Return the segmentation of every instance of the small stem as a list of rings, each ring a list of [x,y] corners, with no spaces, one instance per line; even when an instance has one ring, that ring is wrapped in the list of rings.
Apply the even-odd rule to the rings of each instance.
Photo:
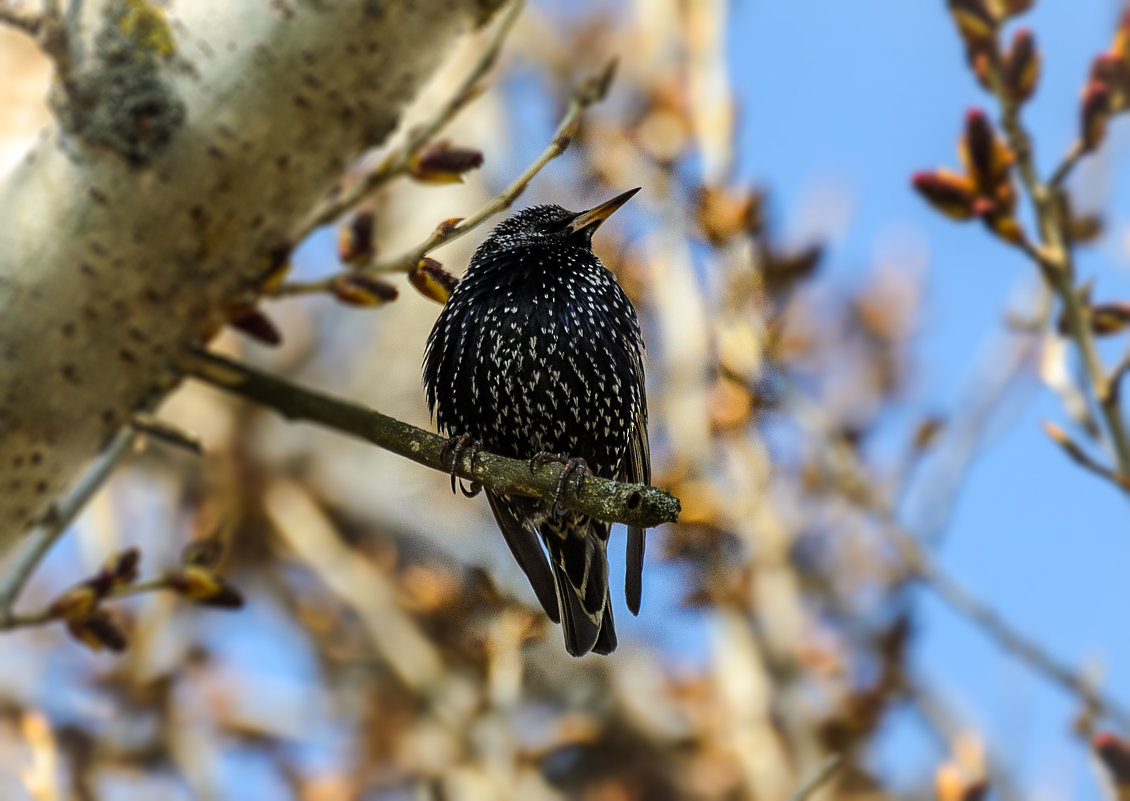
[[[43,521],[25,536],[8,571],[0,580],[0,627],[8,627],[13,617],[13,605],[35,569],[96,492],[100,489],[115,468],[130,451],[138,434],[132,426],[126,426],[119,431],[70,493],[51,508]]]
[[[817,768],[789,797],[789,801],[806,801],[814,795],[833,778],[843,765],[844,759],[843,754],[833,754],[824,760]]]
[[[603,99],[613,76],[616,62],[612,61],[597,75],[586,81],[570,100],[567,110],[556,130],[550,143],[537,159],[502,192],[469,217],[452,224],[442,222],[424,242],[408,251],[390,259],[377,261],[361,269],[375,272],[410,272],[431,251],[468,233],[490,217],[510,207],[523,192],[534,177],[551,161],[565,152],[577,132],[582,115],[588,107]]]
[[[313,229],[329,224],[354,207],[365,197],[393,179],[408,172],[413,156],[455,117],[457,113],[479,94],[479,82],[497,61],[502,45],[524,6],[524,0],[513,0],[494,32],[486,47],[447,102],[427,121],[408,133],[403,143],[385,156],[379,164],[347,189],[342,189],[319,205],[292,233],[291,242],[301,242]]]
[[[1060,185],[1082,154],[1082,145],[1074,144],[1047,186],[1039,180],[1033,157],[1031,141],[1019,118],[1019,108],[1004,84],[998,56],[993,57],[990,68],[992,84],[1001,109],[1002,127],[1016,158],[1017,169],[1038,218],[1042,243],[1033,256],[1049,284],[1060,300],[1068,332],[1078,348],[1089,386],[1091,399],[1098,407],[1117,461],[1119,475],[1130,476],[1130,433],[1115,394],[1109,391],[1109,380],[1099,354],[1083,302],[1075,290],[1075,268],[1058,195]],[[1129,493],[1130,487],[1123,487]]]

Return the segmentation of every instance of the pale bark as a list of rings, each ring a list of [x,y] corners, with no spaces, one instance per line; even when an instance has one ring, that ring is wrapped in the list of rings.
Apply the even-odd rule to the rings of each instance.
[[[0,553],[41,514],[134,411],[159,399],[180,380],[172,364],[187,345],[206,340],[222,322],[224,307],[263,274],[273,255],[287,248],[304,215],[364,147],[379,143],[394,129],[399,113],[461,33],[482,22],[499,0],[239,0],[172,0],[166,18],[144,0],[99,0],[77,4],[82,18],[70,19],[72,68],[54,92],[55,121],[0,188]]]

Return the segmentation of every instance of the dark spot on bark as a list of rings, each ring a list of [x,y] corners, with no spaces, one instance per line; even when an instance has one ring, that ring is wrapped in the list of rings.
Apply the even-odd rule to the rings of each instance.
[[[105,257],[107,251],[103,245],[98,240],[90,240],[89,245],[90,249],[96,256]]]
[[[144,299],[152,303],[159,303],[163,300],[163,296],[154,288],[150,286],[144,289],[143,294]]]
[[[18,469],[22,468],[25,462],[24,456],[20,455],[16,455],[12,460],[12,464],[13,468]]]
[[[89,189],[89,196],[93,202],[99,205],[108,205],[109,201],[106,195],[96,188],[91,186]]]
[[[130,338],[139,343],[144,343],[148,341],[148,336],[142,330],[135,326],[129,326],[127,329],[127,334]]]
[[[638,509],[642,501],[642,497],[639,492],[634,492],[627,498],[626,505],[629,510],[633,510]]]
[[[255,214],[257,215],[251,219],[250,226],[251,230],[256,230],[264,224],[265,220],[264,216],[261,214]]]
[[[289,168],[290,160],[288,154],[282,154],[275,158],[275,166],[280,171],[285,171]]]
[[[206,150],[207,154],[212,158],[218,160],[225,160],[226,158],[225,154],[218,148],[214,146],[209,146]]]
[[[47,493],[49,486],[47,481],[42,480],[37,482],[35,486],[35,492],[39,495],[43,495]]]
[[[316,90],[321,88],[323,84],[314,74],[310,73],[303,74],[303,82],[309,87]]]
[[[64,379],[69,383],[77,385],[81,383],[78,375],[77,368],[72,364],[65,364],[61,369],[61,373]]]
[[[132,351],[126,348],[121,348],[118,353],[120,359],[124,362],[132,364],[137,362],[136,354]]]
[[[114,410],[108,408],[101,411],[100,418],[105,425],[110,426],[114,425],[116,422],[116,415]]]
[[[93,266],[88,263],[84,262],[80,264],[79,269],[82,274],[88,277],[96,277],[97,272]]]
[[[295,105],[303,109],[309,109],[311,105],[308,99],[304,96],[300,94],[295,94],[292,99]]]
[[[217,131],[224,137],[228,139],[233,139],[237,138],[235,132],[229,127],[225,125],[221,125],[217,127]]]
[[[70,339],[74,336],[76,328],[75,324],[69,322],[62,325],[60,330],[64,338]]]
[[[96,309],[91,304],[87,304],[81,307],[81,312],[84,318],[93,322],[98,320],[100,315]]]
[[[311,66],[316,63],[316,56],[312,51],[308,50],[302,50],[301,57],[303,61],[307,66]]]
[[[38,452],[33,452],[30,456],[30,464],[33,466],[37,466],[41,464],[43,459],[42,453]]]

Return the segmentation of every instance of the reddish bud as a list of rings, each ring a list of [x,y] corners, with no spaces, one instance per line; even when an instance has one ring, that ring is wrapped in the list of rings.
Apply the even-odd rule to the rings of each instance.
[[[465,172],[481,167],[483,160],[482,152],[476,150],[451,147],[448,142],[442,141],[427,145],[411,158],[410,167],[412,176],[421,182],[436,183],[460,183]]]
[[[984,0],[949,0],[948,4],[949,10],[955,21],[962,37],[969,43],[981,42],[994,40],[999,22]]]
[[[186,565],[177,570],[166,574],[166,581],[169,587],[195,602],[206,605],[229,609],[237,609],[243,607],[243,599],[240,593],[210,569],[199,565]]]
[[[281,333],[269,317],[257,308],[245,308],[236,312],[228,319],[228,325],[265,345],[276,346],[280,344],[282,340]]]
[[[1003,62],[1002,77],[1009,94],[1018,103],[1023,103],[1031,97],[1037,85],[1040,71],[1040,56],[1032,32],[1025,27],[1016,31]]]
[[[105,562],[99,574],[94,580],[96,581],[104,577],[108,581],[110,589],[131,584],[137,579],[140,559],[140,551],[136,548],[130,548],[112,556]]]
[[[1110,302],[1091,306],[1088,310],[1089,323],[1092,331],[1099,336],[1107,336],[1120,333],[1130,327],[1130,303],[1124,302]]]
[[[123,651],[128,644],[124,634],[114,622],[105,613],[97,612],[87,618],[69,621],[67,627],[70,634],[76,639],[96,651],[107,649],[117,652]]]
[[[96,588],[87,583],[83,583],[67,590],[55,598],[48,608],[48,612],[51,617],[64,619],[70,621],[81,621],[93,614],[104,593],[98,592]]]
[[[210,536],[189,542],[181,552],[181,563],[185,565],[192,565],[210,568],[216,567],[223,555],[223,544],[217,536]]]
[[[959,143],[959,155],[969,175],[973,180],[978,193],[985,196],[993,196],[1000,184],[1007,181],[1009,171],[1015,159],[1013,154],[1003,140],[996,136],[990,121],[981,109],[974,108],[967,113],[964,133]]]
[[[373,259],[376,252],[374,239],[375,227],[375,215],[370,211],[356,213],[347,224],[340,227],[338,233],[338,257],[345,264],[356,265],[365,263]]]
[[[379,306],[396,299],[399,293],[396,287],[377,277],[361,272],[349,272],[337,276],[333,282],[333,293],[339,301],[348,305],[367,307]]]
[[[1036,0],[997,0],[997,4],[1004,16],[1009,17],[1015,16],[1027,11],[1034,6]]]
[[[969,178],[944,168],[929,172],[918,172],[912,178],[912,185],[934,208],[953,219],[966,220],[975,216],[975,204],[977,200],[973,183]]]
[[[1107,84],[1097,81],[1091,81],[1085,88],[1081,104],[1081,139],[1084,151],[1088,152],[1097,148],[1104,138],[1108,119],[1111,113],[1111,94]]]
[[[1101,733],[1092,739],[1092,746],[1114,783],[1121,788],[1130,786],[1130,744],[1125,740],[1111,733]]]
[[[1008,213],[992,210],[981,213],[981,219],[996,236],[1012,244],[1021,245],[1027,240],[1024,231],[1017,219]]]
[[[458,283],[458,279],[446,272],[438,261],[425,257],[409,275],[409,281],[421,295],[442,305],[446,303]]]

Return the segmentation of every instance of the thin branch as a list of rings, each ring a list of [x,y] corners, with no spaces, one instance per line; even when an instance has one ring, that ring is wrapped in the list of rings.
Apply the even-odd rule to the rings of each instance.
[[[129,425],[119,431],[70,493],[51,508],[44,521],[25,536],[7,573],[0,577],[0,627],[6,627],[12,618],[15,601],[38,565],[96,492],[100,489],[115,468],[131,450],[138,433]]]
[[[140,433],[198,456],[204,454],[204,449],[199,437],[193,434],[146,413],[137,413],[132,420],[132,426]]]
[[[289,419],[310,421],[367,441],[435,470],[450,472],[451,459],[445,455],[445,438],[356,404],[307,389],[217,355],[196,350],[182,356],[179,366],[185,373],[214,386],[269,407]],[[579,487],[572,481],[567,482],[561,505],[604,521],[646,528],[676,520],[681,507],[677,498],[665,490],[644,485],[624,483],[588,476]],[[473,461],[468,448],[456,466],[456,475],[502,493],[553,500],[562,466],[553,464],[532,471],[528,462],[479,451]]]
[[[564,153],[577,133],[581,117],[587,108],[604,98],[615,72],[616,63],[614,59],[598,74],[585,81],[570,100],[568,107],[554,134],[551,142],[538,158],[501,193],[469,217],[455,222],[446,221],[438,226],[425,241],[408,251],[386,260],[381,260],[362,268],[374,272],[410,272],[431,251],[468,233],[490,217],[510,207],[526,188],[531,180],[551,161]]]
[[[1130,730],[1130,709],[1095,688],[1093,684],[1052,655],[1035,640],[1019,632],[993,609],[973,595],[935,563],[913,534],[898,522],[889,503],[875,493],[868,482],[858,456],[849,443],[827,425],[818,409],[800,398],[793,397],[797,421],[828,443],[828,462],[845,497],[872,511],[884,525],[882,529],[912,578],[923,583],[956,612],[977,627],[1003,649],[1083,701],[1088,707],[1107,716],[1126,730]]]
[[[428,121],[410,131],[401,145],[386,155],[379,164],[354,184],[333,194],[312,211],[293,233],[291,241],[300,242],[314,229],[332,222],[358,204],[362,199],[393,179],[409,172],[414,155],[441,130],[469,103],[480,93],[479,82],[497,61],[502,45],[524,7],[524,0],[513,0],[495,29],[486,47],[450,98]]]
[[[1063,184],[1071,172],[1086,152],[1082,140],[1076,140],[1068,151],[1059,165],[1053,173],[1048,183],[1050,188],[1054,191],[1061,189]]]
[[[43,17],[33,12],[10,8],[6,5],[0,5],[0,24],[9,26],[24,33],[33,38],[37,38],[43,22]]]
[[[1002,128],[1015,155],[1018,171],[1039,222],[1042,244],[1031,253],[1045,278],[1060,300],[1068,331],[1078,348],[1087,377],[1091,396],[1098,407],[1106,427],[1121,475],[1130,475],[1130,433],[1117,400],[1109,390],[1109,381],[1099,355],[1084,302],[1074,288],[1075,267],[1058,196],[1060,185],[1082,153],[1078,142],[1074,145],[1047,185],[1041,183],[1035,165],[1030,137],[1019,119],[1019,106],[1008,90],[1002,75],[999,54],[991,58],[990,77],[1001,111]],[[1123,491],[1130,492],[1130,487],[1123,486]]]
[[[172,584],[167,577],[159,577],[114,588],[98,601],[99,606],[103,601],[136,596],[152,592],[169,591],[182,595],[183,593]],[[0,630],[10,630],[48,624],[55,621],[65,620],[64,616],[49,606],[36,612],[21,614],[13,614],[0,621]]]
[[[836,775],[844,764],[844,756],[840,754],[833,754],[825,759],[810,776],[806,778],[803,782],[789,797],[789,801],[808,801]]]
[[[1083,447],[1069,437],[1067,433],[1053,423],[1045,421],[1044,428],[1048,436],[1077,464],[1087,470],[1111,482],[1124,491],[1130,489],[1130,478],[1121,475],[1096,460],[1085,451]]]

